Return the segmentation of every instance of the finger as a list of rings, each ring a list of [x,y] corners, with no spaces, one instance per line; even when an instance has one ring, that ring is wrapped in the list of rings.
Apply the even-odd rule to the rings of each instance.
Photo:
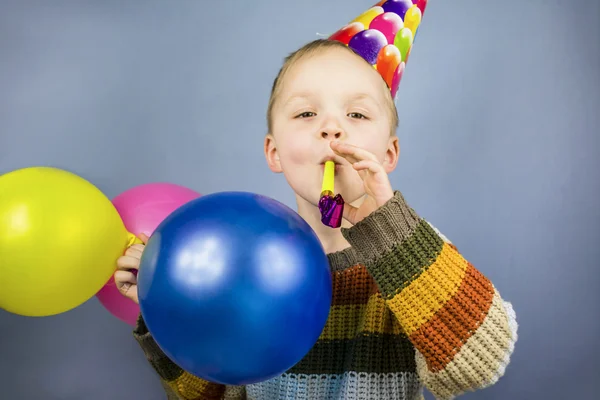
[[[125,255],[128,256],[137,257],[138,259],[142,257],[141,256],[144,250],[145,246],[141,244],[135,244],[131,246],[125,251]]]
[[[335,153],[345,158],[350,162],[353,163],[364,160],[370,160],[377,161],[377,159],[374,154],[373,154],[368,151],[356,146],[341,142],[337,141],[332,141],[330,146]]]
[[[138,238],[142,241],[144,245],[148,243],[149,238],[146,234],[142,233],[138,235]]]
[[[126,255],[118,258],[117,262],[117,266],[119,270],[139,269],[140,259],[136,257]]]
[[[134,274],[129,272],[123,271],[117,271],[114,275],[115,284],[120,293],[132,299],[135,295],[137,290],[137,279]]]
[[[120,271],[120,270],[115,272],[114,276],[114,280],[117,286],[118,287],[122,286],[126,284],[132,285],[136,285],[137,283],[137,277],[132,272],[124,271]]]
[[[135,299],[135,295],[137,290],[137,286],[135,285],[126,284],[117,289],[121,292],[120,293],[130,299]]]
[[[382,173],[380,172],[385,172],[382,165],[378,162],[371,160],[362,160],[364,161],[360,161],[353,164],[353,168],[358,171],[367,171],[372,173],[373,174]]]

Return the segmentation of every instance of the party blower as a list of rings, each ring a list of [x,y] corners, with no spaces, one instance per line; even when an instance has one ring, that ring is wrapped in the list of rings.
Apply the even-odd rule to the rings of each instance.
[[[334,195],[334,187],[335,165],[334,161],[326,161],[325,164],[320,200],[318,206],[321,213],[321,220],[323,224],[332,228],[339,228],[341,224],[345,202],[341,194]]]

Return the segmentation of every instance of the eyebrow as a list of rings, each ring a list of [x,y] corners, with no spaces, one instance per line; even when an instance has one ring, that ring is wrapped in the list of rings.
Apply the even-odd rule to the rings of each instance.
[[[366,93],[361,92],[356,94],[351,97],[352,100],[361,100],[366,98],[371,99],[372,99],[372,96]]]
[[[295,94],[287,98],[283,104],[286,105],[290,103],[295,100],[300,99],[306,99],[311,97],[312,96],[310,93],[306,92],[300,92],[302,93]]]
[[[379,103],[373,96],[368,94],[369,93],[360,92],[349,97],[349,102],[353,101],[362,100],[368,100],[372,101],[377,104]],[[286,99],[285,104],[291,103],[293,101],[299,99],[306,99],[312,97],[313,94],[306,92],[300,92],[302,93],[295,94]]]
[[[361,92],[356,94],[355,94],[349,98],[349,102],[364,100],[367,100],[372,102],[377,106],[381,106],[380,102],[374,97],[373,96],[366,93]]]

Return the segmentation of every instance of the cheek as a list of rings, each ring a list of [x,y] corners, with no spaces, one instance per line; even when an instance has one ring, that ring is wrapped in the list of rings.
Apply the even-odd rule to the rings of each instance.
[[[280,154],[282,166],[289,165],[298,165],[306,163],[315,158],[313,142],[308,135],[290,135],[290,137],[286,138],[285,145],[280,147]]]

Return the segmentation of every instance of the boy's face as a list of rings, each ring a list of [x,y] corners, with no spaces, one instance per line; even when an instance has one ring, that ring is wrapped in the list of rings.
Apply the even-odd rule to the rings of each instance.
[[[335,155],[330,146],[331,141],[338,140],[360,147],[374,154],[389,174],[395,167],[399,156],[397,136],[391,136],[391,118],[386,96],[390,96],[387,86],[377,72],[358,56],[344,49],[329,48],[300,60],[288,70],[273,108],[272,117],[273,132],[268,135],[265,142],[265,153],[270,169],[275,172],[283,172],[288,182],[297,195],[315,206],[319,200],[325,161],[331,159],[336,162],[335,193],[341,193],[346,202],[353,203],[364,195],[363,181],[349,162]]]

